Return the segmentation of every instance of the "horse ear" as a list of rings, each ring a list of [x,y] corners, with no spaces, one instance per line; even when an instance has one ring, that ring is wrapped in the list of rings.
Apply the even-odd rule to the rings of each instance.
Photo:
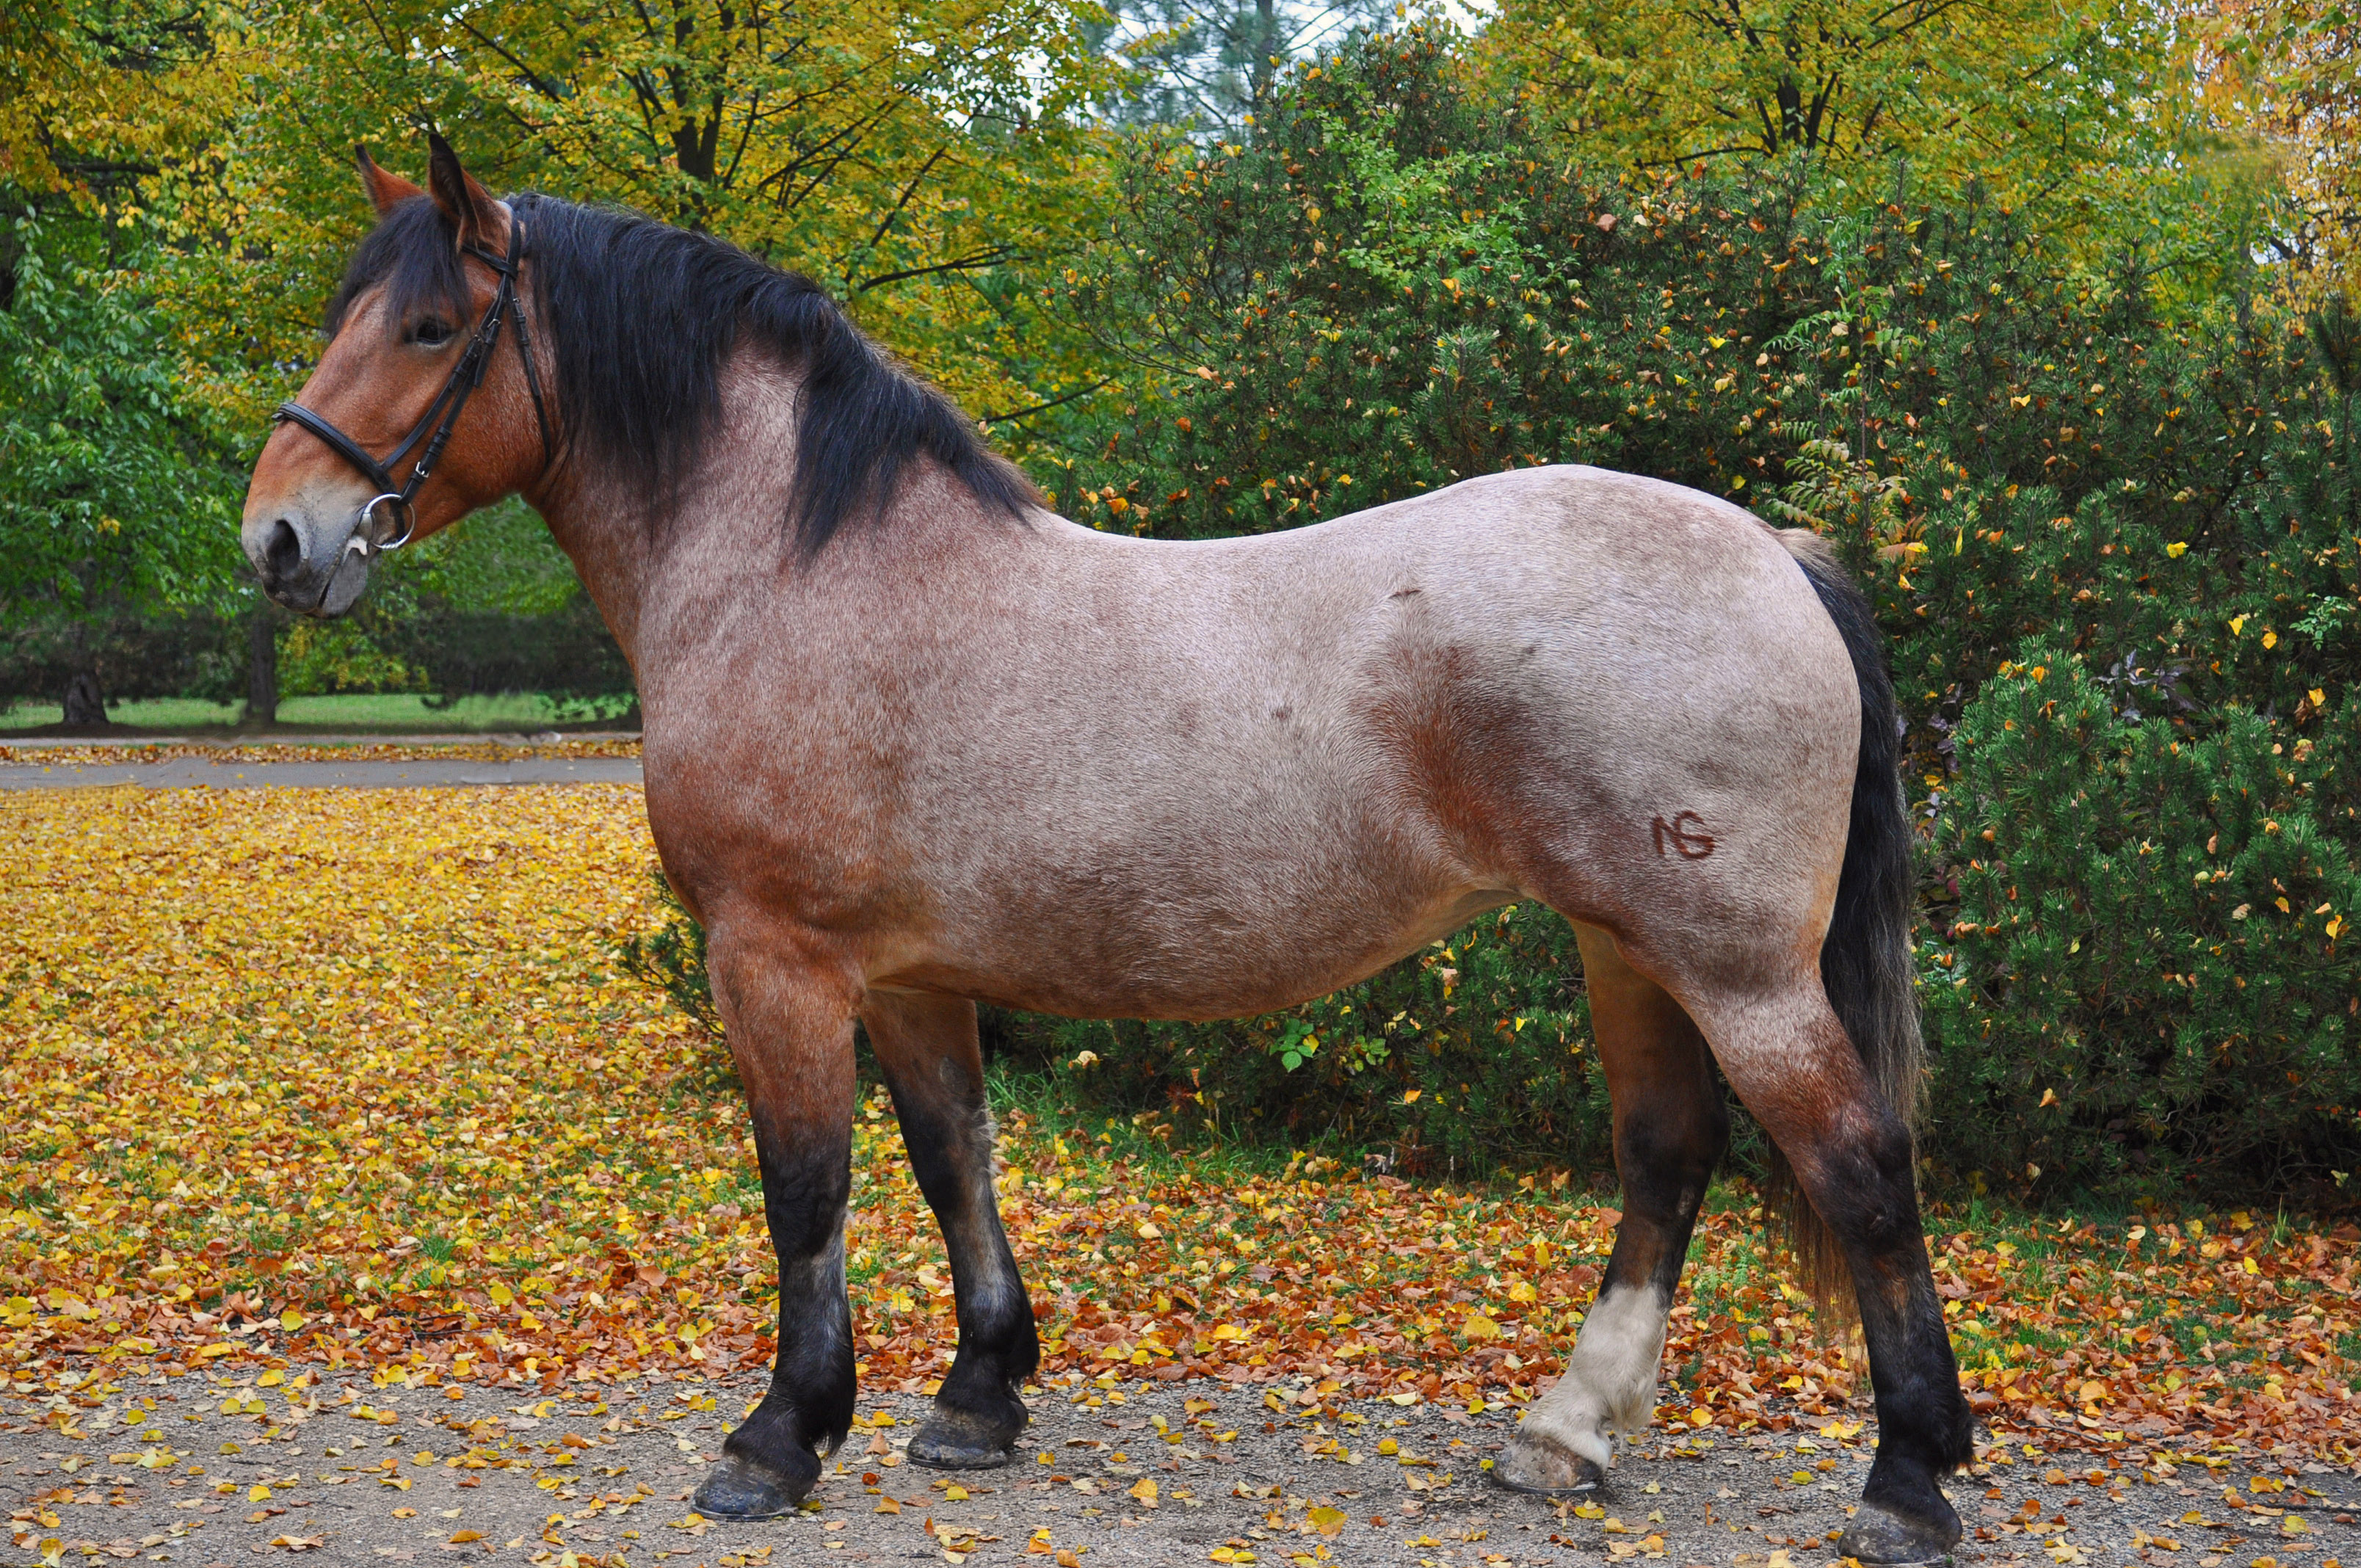
[[[438,133],[430,132],[430,191],[438,207],[454,225],[460,247],[493,248],[493,239],[504,229],[503,215],[497,201],[463,169],[455,151]]]
[[[418,185],[385,170],[374,163],[364,146],[357,145],[355,148],[356,162],[366,192],[379,220],[384,220],[401,201],[424,193]]]

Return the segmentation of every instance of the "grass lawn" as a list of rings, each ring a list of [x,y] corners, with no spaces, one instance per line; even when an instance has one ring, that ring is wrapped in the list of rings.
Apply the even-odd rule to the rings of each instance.
[[[556,702],[538,694],[523,693],[465,697],[447,707],[432,707],[421,694],[341,694],[283,698],[277,718],[281,726],[370,731],[486,732],[545,729],[559,722]],[[215,704],[194,699],[172,698],[125,702],[109,706],[109,718],[117,724],[152,729],[191,729],[234,727],[244,716],[244,704]],[[0,732],[55,725],[63,721],[59,704],[22,701],[0,712]]]
[[[31,792],[0,796],[0,835],[16,848],[0,916],[0,1367],[27,1377],[100,1357],[126,1368],[278,1354],[544,1389],[622,1371],[756,1365],[770,1354],[772,1270],[745,1119],[723,1049],[614,964],[616,944],[653,922],[648,834],[636,788],[585,785],[493,791]],[[1266,1147],[1172,1148],[1156,1121],[1077,1116],[1053,1078],[1002,1076],[1003,1210],[1042,1320],[1048,1371],[1159,1381],[1256,1366],[1310,1375],[1361,1398],[1520,1405],[1556,1373],[1596,1288],[1619,1215],[1597,1196],[1528,1179],[1422,1186]],[[1981,1205],[1929,1211],[1936,1277],[1972,1399],[2004,1444],[2283,1443],[2353,1463],[2356,1231],[2297,1216],[2260,1213],[2037,1214]],[[1869,1387],[1764,1255],[1753,1195],[1716,1190],[1671,1326],[1659,1426],[1697,1435],[1859,1419]],[[881,1089],[857,1105],[848,1268],[864,1379],[915,1390],[946,1371],[955,1335],[949,1276]],[[271,1344],[228,1332],[230,1311],[276,1322]]]

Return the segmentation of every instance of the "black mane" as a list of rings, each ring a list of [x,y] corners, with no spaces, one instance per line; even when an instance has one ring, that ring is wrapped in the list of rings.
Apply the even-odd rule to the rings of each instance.
[[[914,457],[934,458],[986,508],[1020,517],[1039,495],[1015,466],[988,450],[973,422],[943,393],[899,367],[809,279],[773,268],[726,242],[631,213],[588,207],[527,192],[510,201],[525,227],[535,327],[549,339],[556,360],[555,399],[564,447],[637,487],[653,523],[700,458],[720,414],[719,370],[741,343],[759,345],[803,373],[796,462],[785,523],[806,554],[816,554],[849,521],[880,517]],[[358,246],[325,317],[333,336],[357,294],[380,281],[390,286],[391,319],[401,323],[434,308],[467,322],[467,284],[451,226],[428,197],[403,201]]]

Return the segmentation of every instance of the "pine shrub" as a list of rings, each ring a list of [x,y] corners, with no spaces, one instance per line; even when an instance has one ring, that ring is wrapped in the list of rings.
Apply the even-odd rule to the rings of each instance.
[[[2361,869],[2320,810],[2356,758],[2348,706],[2320,745],[2250,711],[2224,712],[2202,730],[2179,723],[2055,645],[2035,643],[1983,685],[1958,734],[1960,773],[1936,848],[1950,865],[1920,958],[1933,1072],[1932,1144],[1971,1184],[2139,1190],[2177,1179],[2210,1187],[2282,1187],[2361,1158],[2361,948],[2343,939],[2361,901]]]

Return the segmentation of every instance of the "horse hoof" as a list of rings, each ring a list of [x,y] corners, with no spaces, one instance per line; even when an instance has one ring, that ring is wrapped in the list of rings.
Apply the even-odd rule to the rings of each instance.
[[[1592,1493],[1605,1485],[1604,1471],[1593,1461],[1546,1440],[1513,1440],[1488,1474],[1494,1484],[1507,1490],[1548,1497],[1570,1497]]]
[[[1008,1464],[1022,1426],[1015,1430],[961,1412],[937,1411],[931,1415],[912,1441],[906,1453],[911,1463],[934,1468],[961,1470],[998,1468]]]
[[[796,1511],[818,1477],[801,1478],[760,1465],[741,1455],[726,1455],[708,1474],[695,1492],[691,1505],[698,1514],[710,1518],[752,1520],[775,1518]]]
[[[1837,1554],[1878,1568],[1910,1568],[1949,1562],[1951,1547],[1960,1540],[1962,1531],[1956,1519],[1947,1527],[1938,1523],[1915,1521],[1873,1504],[1863,1502],[1837,1542]]]

